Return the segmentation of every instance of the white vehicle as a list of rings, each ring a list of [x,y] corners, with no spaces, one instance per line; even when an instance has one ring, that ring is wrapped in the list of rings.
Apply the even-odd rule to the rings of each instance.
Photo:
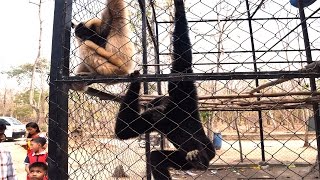
[[[5,135],[7,140],[13,140],[19,138],[25,137],[26,132],[25,127],[25,125],[18,120],[12,117],[1,117],[0,115],[0,122],[5,124],[6,126]]]

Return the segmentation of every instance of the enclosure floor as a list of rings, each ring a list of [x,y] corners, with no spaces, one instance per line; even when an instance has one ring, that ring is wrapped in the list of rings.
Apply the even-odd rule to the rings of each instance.
[[[241,141],[243,162],[240,161],[240,149],[239,142],[234,140],[228,140],[223,142],[221,150],[218,150],[216,156],[211,162],[210,170],[205,172],[197,171],[192,171],[194,176],[190,175],[185,172],[179,171],[172,171],[173,179],[195,179],[199,180],[204,179],[278,179],[302,179],[302,177],[312,179],[316,179],[308,174],[310,167],[315,161],[317,153],[315,147],[315,141],[311,142],[311,146],[307,147],[303,147],[303,140],[285,140],[277,141],[265,140],[265,161],[270,164],[268,169],[260,170],[258,165],[261,160],[261,145],[259,141]],[[96,139],[95,144],[91,144],[87,146],[82,146],[85,144],[75,144],[75,149],[69,152],[69,171],[70,179],[75,179],[79,180],[86,179],[101,179],[105,178],[113,180],[112,174],[116,166],[121,165],[129,177],[120,179],[136,180],[145,179],[145,170],[146,166],[145,155],[145,149],[138,146],[137,140],[120,141],[116,139],[105,139]],[[79,141],[82,143],[85,141]]]
[[[295,167],[291,168],[285,167],[271,167],[267,169],[262,170],[257,168],[231,168],[225,167],[227,168],[212,169],[205,172],[197,171],[191,171],[194,175],[189,175],[183,172],[177,172],[173,173],[173,179],[194,180],[194,179],[199,180],[214,180],[218,179],[231,180],[246,180],[271,179],[284,180],[282,179],[298,180],[302,179],[311,180],[318,179],[319,175],[316,171],[309,172],[311,168],[310,166],[308,167]]]

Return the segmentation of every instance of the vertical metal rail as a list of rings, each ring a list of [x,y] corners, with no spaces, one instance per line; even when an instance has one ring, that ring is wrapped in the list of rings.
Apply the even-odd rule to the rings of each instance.
[[[160,68],[160,64],[159,47],[159,38],[158,36],[159,32],[158,28],[158,24],[156,20],[156,17],[155,19],[155,23],[156,33],[155,31],[156,37],[157,46],[156,49],[157,47],[156,58],[156,65],[157,63],[156,70],[156,74],[160,74],[161,73]],[[164,150],[165,144],[165,139],[163,134],[160,134],[160,149],[163,150]],[[162,90],[161,81],[158,81],[157,83],[157,87],[158,95],[163,95]]]
[[[250,35],[252,49],[253,59],[254,71],[257,72],[257,67],[256,60],[255,49],[253,36],[252,25],[252,18],[250,14],[250,9],[248,0],[246,0],[246,7],[248,19]],[[264,140],[263,125],[262,118],[262,114],[261,110],[258,110],[259,126],[260,133],[261,151],[262,161],[265,162],[265,151]],[[260,80],[256,79],[255,80],[256,87],[260,86],[259,85],[259,81]],[[260,98],[257,98],[257,101],[260,101]],[[258,94],[260,92],[259,90]]]
[[[155,32],[153,34],[154,41],[156,46],[154,47],[155,59],[155,72],[156,74],[160,74],[160,65],[159,48],[159,38],[158,33],[159,35],[158,23],[156,18],[156,14],[153,2],[153,0],[150,0],[150,2],[152,9],[153,19]],[[163,150],[164,148],[164,143],[165,143],[163,134],[160,134],[160,149]],[[162,95],[161,81],[157,81],[157,87],[158,95]]]
[[[156,13],[153,5],[152,3],[153,8],[152,6],[153,13],[152,11],[153,15],[153,18],[155,31],[154,36],[156,44],[156,47],[154,47],[155,59],[155,65],[156,63],[155,70],[156,74],[160,74],[160,65],[159,48],[159,38],[158,33],[159,35],[158,23],[156,17]],[[158,94],[162,96],[161,83],[160,81],[157,81],[157,86]],[[151,1],[153,0],[149,0]]]
[[[54,21],[53,27],[52,48],[49,91],[49,125],[48,132],[49,136],[48,151],[48,160],[49,168],[48,173],[49,179],[56,180],[68,180],[68,137],[67,133],[68,129],[68,88],[67,84],[55,81],[63,79],[63,76],[69,76],[69,61],[70,39],[72,4],[72,0],[60,0],[55,2]]]
[[[148,73],[147,58],[147,38],[146,36],[147,26],[146,11],[145,0],[139,0],[140,2],[142,18],[142,39],[143,57],[142,61],[143,67],[142,65],[143,70],[143,74],[147,74]],[[146,133],[145,136],[145,143],[146,161],[146,174],[147,180],[151,180],[151,174],[150,155],[150,133]],[[148,82],[144,82],[143,84],[144,90],[144,94],[148,94]]]
[[[302,30],[303,34],[305,50],[308,64],[312,63],[312,57],[309,39],[307,26],[306,21],[306,19],[303,7],[303,2],[302,0],[298,0],[299,13],[300,17]],[[317,102],[315,102],[312,104],[314,115],[315,125],[317,144],[317,153],[318,151],[317,159],[318,157],[317,161],[319,168],[319,172],[320,170],[320,136],[320,121],[319,110],[319,106]],[[311,91],[313,93],[317,91],[317,88],[315,78],[309,78]],[[315,94],[312,94],[312,96],[315,96]]]

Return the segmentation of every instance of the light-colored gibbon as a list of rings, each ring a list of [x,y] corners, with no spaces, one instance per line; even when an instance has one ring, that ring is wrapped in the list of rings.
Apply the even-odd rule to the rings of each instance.
[[[101,19],[95,18],[89,20],[85,22],[82,22],[75,26],[75,35],[79,45],[79,55],[81,59],[81,63],[77,66],[76,75],[126,75],[132,73],[135,64],[132,58],[134,54],[134,46],[130,38],[131,33],[130,28],[130,24],[128,20],[128,11],[126,7],[129,6],[122,0],[106,0],[106,6],[101,14]],[[73,83],[71,89],[79,91],[87,91],[87,83]]]

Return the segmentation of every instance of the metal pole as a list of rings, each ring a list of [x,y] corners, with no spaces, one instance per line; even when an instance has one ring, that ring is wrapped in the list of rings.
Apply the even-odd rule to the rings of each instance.
[[[155,59],[155,73],[157,74],[161,74],[160,67],[159,47],[159,38],[158,33],[159,35],[158,23],[156,18],[156,14],[154,6],[153,0],[150,0],[150,3],[152,7],[152,12],[153,16],[154,26],[155,31],[154,34],[153,33],[155,39],[154,40],[156,43],[156,47],[154,47]],[[164,135],[162,134],[160,134],[160,149],[163,150],[164,148],[165,142]],[[158,95],[162,95],[161,82],[162,81],[157,81],[157,87]]]
[[[254,71],[257,72],[256,56],[255,53],[254,39],[253,36],[252,25],[251,20],[252,18],[250,14],[250,9],[248,0],[246,0],[247,15],[248,17],[249,27],[252,50],[253,58]],[[260,135],[261,149],[262,161],[265,162],[265,155],[264,136],[263,129],[262,114],[261,110],[258,110],[258,116]],[[256,87],[260,86],[259,85],[259,79],[256,78],[255,81]],[[260,98],[257,98],[257,101],[260,101]],[[260,92],[259,90],[258,94]]]
[[[303,2],[302,0],[298,0],[298,4],[300,17],[302,30],[303,34],[305,50],[307,59],[307,63],[309,64],[313,62],[312,60],[312,56],[311,52],[309,39],[307,26],[306,21],[306,19],[303,7]],[[319,172],[320,170],[320,136],[319,138],[320,132],[320,124],[319,107],[318,103],[313,103],[312,105],[314,114],[315,126],[316,135],[317,143],[317,151],[318,153],[317,158],[318,158],[316,162],[317,162],[319,167]],[[313,93],[317,91],[316,83],[315,78],[309,78],[311,91]],[[312,96],[317,96],[314,94],[312,94]]]
[[[143,74],[148,74],[148,66],[145,64],[149,63],[147,61],[147,39],[146,35],[147,27],[146,13],[145,0],[140,0],[141,11],[142,17],[142,39],[143,57],[142,61],[143,67],[142,65],[143,70]],[[150,133],[146,133],[145,136],[145,144],[146,162],[146,174],[147,180],[151,180],[151,175],[150,156]],[[144,82],[143,84],[144,86],[144,94],[148,94],[148,82]]]
[[[68,84],[56,80],[63,80],[63,76],[69,76],[69,60],[70,38],[71,22],[72,4],[72,0],[59,0],[55,2],[54,23],[53,28],[52,49],[50,75],[49,104],[49,127],[48,132],[49,136],[48,151],[48,160],[49,168],[48,173],[49,179],[67,180],[68,178],[68,102]]]

